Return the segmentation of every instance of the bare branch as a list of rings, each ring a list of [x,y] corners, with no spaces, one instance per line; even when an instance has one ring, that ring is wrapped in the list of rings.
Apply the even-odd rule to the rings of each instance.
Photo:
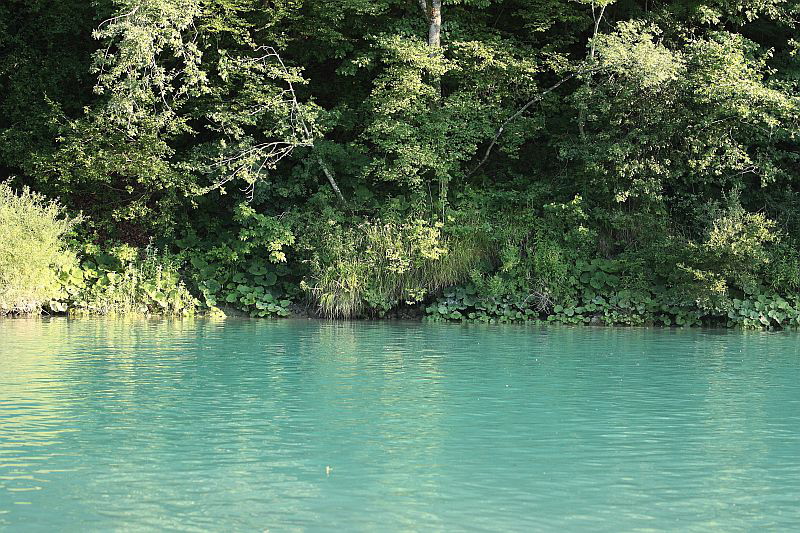
[[[319,154],[317,157],[317,161],[323,171],[339,200],[344,204],[346,204],[346,201],[339,188],[332,173]]]
[[[130,12],[116,16],[112,17],[101,22],[98,26],[98,30],[107,24],[112,24],[121,19],[128,18],[136,14],[141,7],[141,4],[139,4],[130,11]]]
[[[599,30],[599,26],[602,20],[605,10],[607,6],[605,4],[600,8],[599,15],[595,16],[595,6],[592,2],[592,13],[595,20],[593,35],[590,46],[590,52],[589,56],[590,60],[593,60],[595,55],[595,40],[598,34]]]

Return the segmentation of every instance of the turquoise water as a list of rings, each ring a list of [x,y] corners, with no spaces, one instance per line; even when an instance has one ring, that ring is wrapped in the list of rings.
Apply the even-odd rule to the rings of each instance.
[[[490,327],[399,323],[331,323],[316,321],[134,321],[53,319],[0,321],[0,531],[144,530],[217,531],[621,531],[796,530],[800,525],[800,338],[797,334],[635,329]]]

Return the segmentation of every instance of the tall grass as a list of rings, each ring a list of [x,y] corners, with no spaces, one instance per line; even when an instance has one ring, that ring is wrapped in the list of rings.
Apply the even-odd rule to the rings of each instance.
[[[0,314],[17,313],[25,314],[39,312],[43,303],[62,296],[58,274],[61,269],[76,262],[75,255],[67,248],[64,236],[78,220],[65,215],[62,207],[57,203],[27,189],[16,192],[6,184],[0,184]]]
[[[325,251],[314,264],[310,288],[322,315],[333,318],[345,318],[369,315],[381,316],[399,304],[419,302],[428,295],[441,289],[467,280],[471,271],[488,259],[487,243],[477,235],[456,238],[443,236],[440,226],[427,224],[419,219],[405,223],[393,222],[367,222],[353,228],[326,236]]]

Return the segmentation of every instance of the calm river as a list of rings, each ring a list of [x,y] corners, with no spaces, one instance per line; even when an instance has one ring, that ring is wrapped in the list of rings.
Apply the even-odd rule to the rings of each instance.
[[[52,319],[0,321],[0,531],[160,530],[189,531],[620,531],[797,530],[800,526],[800,334],[687,330],[477,326],[309,321]]]

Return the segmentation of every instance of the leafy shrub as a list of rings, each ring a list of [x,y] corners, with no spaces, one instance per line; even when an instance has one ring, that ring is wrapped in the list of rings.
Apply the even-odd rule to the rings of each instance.
[[[287,224],[277,218],[258,212],[251,205],[239,204],[235,210],[236,231],[229,228],[216,230],[212,223],[205,236],[200,236],[194,227],[190,227],[183,238],[177,241],[183,256],[188,258],[189,275],[201,298],[202,304],[213,311],[220,307],[231,307],[255,317],[279,317],[288,316],[292,298],[298,291],[296,284],[288,281],[287,252],[296,240]]]
[[[280,277],[288,273],[284,264],[275,265],[257,258],[251,259],[242,271],[226,269],[210,263],[198,255],[191,260],[197,276],[201,279],[198,286],[206,306],[213,309],[223,305],[229,305],[254,317],[288,317],[291,300],[286,298],[279,282]]]
[[[55,310],[104,314],[119,313],[132,313],[181,315],[192,314],[195,310],[197,302],[187,289],[180,275],[181,260],[176,256],[148,245],[143,251],[123,244],[103,253],[94,246],[88,246],[86,257],[80,265],[64,269],[60,277],[64,292],[69,296],[62,302],[55,302]]]
[[[683,291],[654,286],[642,288],[630,280],[635,277],[627,270],[629,266],[624,261],[595,259],[590,262],[577,262],[571,279],[575,284],[573,295],[545,309],[538,307],[536,295],[519,291],[499,295],[482,292],[474,284],[448,290],[426,309],[428,320],[453,320],[497,323],[529,321],[579,325],[590,324],[641,326],[649,325],[680,326],[720,325],[726,327],[779,329],[800,327],[800,296],[783,297],[773,292],[762,293],[741,298],[720,298],[710,307],[701,300],[687,298]]]
[[[712,294],[725,295],[731,287],[749,294],[758,292],[762,271],[770,263],[770,255],[767,245],[779,239],[775,233],[775,222],[767,218],[762,213],[747,213],[737,202],[718,214],[713,221],[704,242],[698,246],[690,246],[691,256],[687,258],[687,263],[695,266],[681,266],[686,270],[692,273],[701,286],[697,289]]]
[[[63,297],[58,277],[59,271],[69,268],[75,263],[75,256],[67,247],[64,236],[78,220],[66,216],[59,204],[25,188],[17,194],[7,184],[0,184],[0,313],[36,313],[47,301]]]

